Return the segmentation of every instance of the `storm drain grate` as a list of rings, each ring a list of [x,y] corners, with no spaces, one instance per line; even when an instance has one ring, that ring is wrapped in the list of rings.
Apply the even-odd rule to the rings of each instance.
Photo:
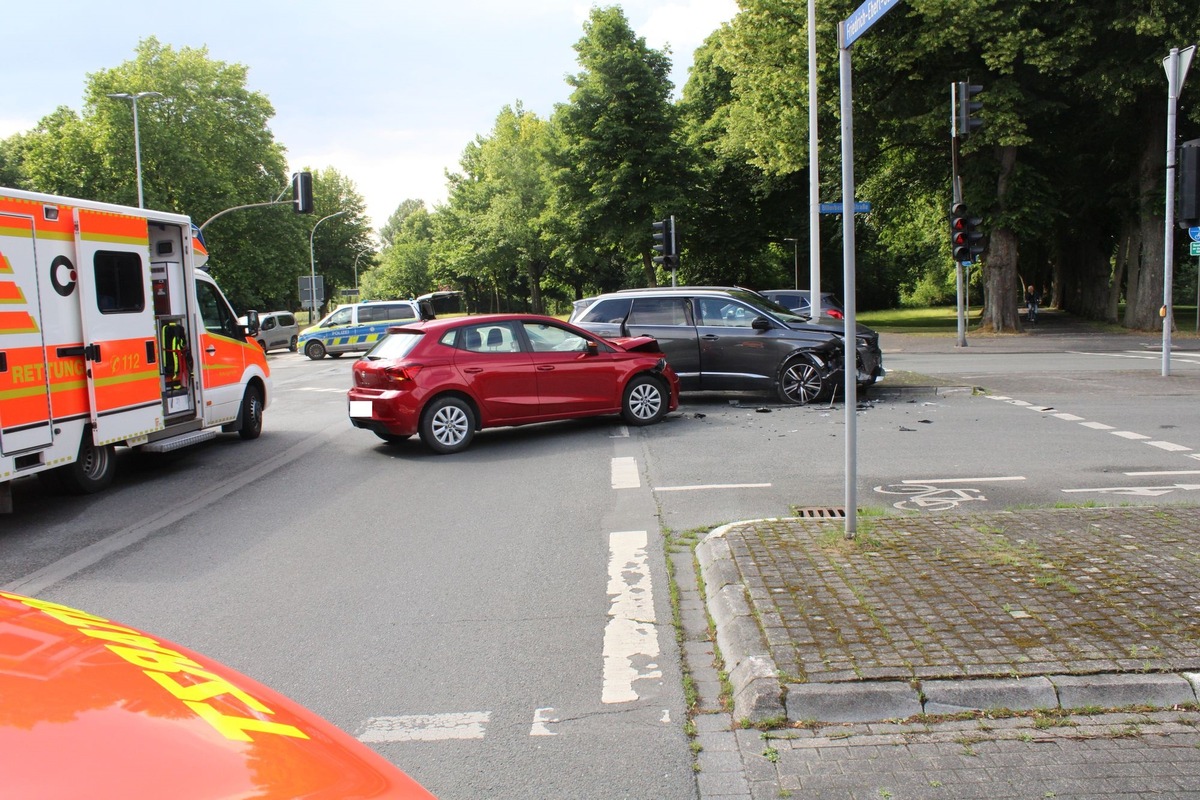
[[[827,519],[834,518],[841,519],[846,517],[845,509],[840,507],[808,507],[796,509],[796,516],[804,518],[822,518]]]

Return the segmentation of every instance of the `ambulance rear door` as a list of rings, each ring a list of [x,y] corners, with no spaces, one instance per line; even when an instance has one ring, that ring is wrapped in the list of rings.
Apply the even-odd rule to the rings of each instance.
[[[12,456],[49,446],[54,441],[43,326],[41,325],[35,252],[34,221],[30,216],[0,211],[0,455]]]
[[[99,445],[140,437],[163,428],[162,397],[154,309],[150,283],[148,228],[146,218],[124,214],[76,208],[74,212],[81,310],[90,416],[94,430],[93,441]]]

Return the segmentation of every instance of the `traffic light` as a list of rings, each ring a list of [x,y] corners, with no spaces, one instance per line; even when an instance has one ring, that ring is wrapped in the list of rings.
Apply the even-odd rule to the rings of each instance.
[[[978,243],[984,235],[976,229],[982,221],[979,217],[972,217],[965,203],[957,203],[952,206],[951,213],[951,229],[953,258],[955,262],[961,264],[972,263],[983,251],[983,247]]]
[[[958,131],[961,136],[966,136],[983,126],[984,121],[976,115],[984,108],[982,101],[970,99],[983,90],[983,86],[964,82],[957,82],[958,105]]]
[[[311,172],[298,172],[293,175],[293,202],[295,213],[310,214],[314,212],[313,189],[312,176]]]
[[[1177,218],[1179,226],[1185,228],[1200,226],[1200,138],[1182,143],[1180,150],[1178,179]]]
[[[664,220],[656,221],[652,224],[654,244],[653,248],[659,255],[653,256],[653,263],[665,266],[668,269],[674,269],[678,263],[675,239],[675,233],[674,216]]]

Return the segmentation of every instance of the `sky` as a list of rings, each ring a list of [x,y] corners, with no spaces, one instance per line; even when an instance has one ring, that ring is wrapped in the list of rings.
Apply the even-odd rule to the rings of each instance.
[[[248,88],[266,95],[276,110],[270,125],[276,140],[286,148],[291,169],[333,167],[356,184],[376,230],[405,199],[423,199],[429,208],[446,201],[445,170],[457,171],[463,148],[477,136],[489,134],[502,107],[518,103],[545,119],[571,96],[565,76],[580,72],[574,48],[592,6],[620,5],[633,30],[653,49],[670,49],[676,95],[683,89],[696,47],[738,12],[736,0],[433,0],[341,0],[337,3],[308,0],[215,0],[184,6],[140,0],[60,0],[49,13],[35,3],[12,4],[4,11],[5,55],[0,71],[5,89],[0,102],[0,138],[29,129],[60,105],[81,111],[87,75],[133,59],[137,42],[152,35],[174,48],[207,46],[210,59],[248,66]]]

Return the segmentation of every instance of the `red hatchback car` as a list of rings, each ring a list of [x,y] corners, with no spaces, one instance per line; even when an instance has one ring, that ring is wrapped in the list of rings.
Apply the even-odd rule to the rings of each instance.
[[[436,453],[452,453],[465,449],[479,429],[619,413],[631,425],[649,425],[678,407],[679,383],[653,337],[640,337],[610,341],[557,319],[538,315],[500,314],[438,319],[394,328],[353,365],[353,385],[348,394],[350,420],[354,426],[370,430],[389,443],[404,441],[415,433]]]

